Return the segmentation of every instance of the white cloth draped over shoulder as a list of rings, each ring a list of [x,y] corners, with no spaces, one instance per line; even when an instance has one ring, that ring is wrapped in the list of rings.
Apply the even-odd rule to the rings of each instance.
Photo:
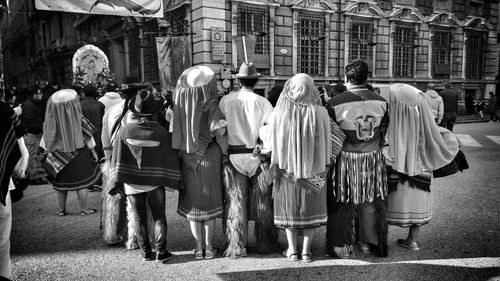
[[[385,155],[389,164],[397,171],[405,174],[409,176],[415,176],[420,174],[425,171],[432,171],[442,167],[451,162],[458,152],[459,148],[459,144],[455,135],[448,130],[437,125],[428,103],[423,92],[412,86],[405,84],[397,83],[390,86],[390,91],[389,96],[385,97],[388,101],[389,105],[390,120],[387,135],[387,141],[389,145],[389,153]]]
[[[265,129],[261,130],[264,141],[264,147],[270,148],[272,152],[272,164],[276,164],[290,174],[297,178],[309,178],[319,173],[324,172],[330,161],[330,152],[331,148],[329,116],[326,109],[321,104],[319,93],[314,84],[313,80],[309,75],[301,73],[296,75],[288,80],[274,110],[269,126]]]

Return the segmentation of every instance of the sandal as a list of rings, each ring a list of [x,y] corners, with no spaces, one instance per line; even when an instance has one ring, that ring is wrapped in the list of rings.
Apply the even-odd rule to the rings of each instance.
[[[302,255],[301,253],[301,258],[303,262],[308,263],[312,261],[311,254],[303,253]]]
[[[59,216],[66,216],[67,214],[65,210],[61,210],[57,212],[56,215]]]
[[[297,252],[291,253],[289,256],[287,253],[288,249],[286,249],[280,254],[285,257],[286,257],[290,260],[293,261],[297,261],[299,260],[299,256]]]
[[[412,250],[416,251],[420,250],[418,245],[417,242],[408,242],[408,240],[404,239],[398,239],[397,241],[399,246],[406,248],[410,250]]]
[[[210,259],[214,258],[214,257],[217,253],[218,252],[216,248],[212,248],[211,250],[205,250],[205,259]]]
[[[193,252],[195,259],[203,259],[204,257],[203,250],[200,250],[194,249]]]
[[[80,215],[84,216],[87,215],[93,214],[97,212],[97,210],[95,209],[90,209],[86,210],[82,210],[80,213]]]

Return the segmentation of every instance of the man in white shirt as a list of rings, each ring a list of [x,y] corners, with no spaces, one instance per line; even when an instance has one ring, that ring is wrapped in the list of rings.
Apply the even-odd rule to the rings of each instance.
[[[235,76],[240,84],[240,90],[229,94],[221,99],[219,107],[227,122],[227,133],[229,146],[228,150],[229,160],[224,166],[225,190],[228,202],[225,208],[226,232],[229,245],[225,252],[225,257],[241,257],[246,255],[246,251],[248,232],[248,220],[255,220],[255,226],[257,246],[257,253],[264,254],[274,252],[278,248],[277,237],[277,230],[274,225],[272,207],[272,190],[267,184],[267,180],[258,180],[262,173],[268,174],[266,165],[261,165],[260,157],[253,154],[254,149],[257,145],[259,129],[266,124],[269,117],[273,111],[273,107],[267,99],[254,93],[253,90],[261,75],[252,63],[243,63]]]

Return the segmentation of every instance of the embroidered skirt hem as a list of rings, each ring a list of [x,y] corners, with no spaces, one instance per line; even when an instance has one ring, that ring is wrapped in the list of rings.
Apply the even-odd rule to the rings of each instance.
[[[196,209],[187,210],[187,209],[182,208],[182,206],[178,206],[177,213],[183,217],[190,221],[205,221],[217,218],[222,218],[223,211],[223,207],[218,208],[208,211],[204,211]]]
[[[432,214],[432,196],[431,192],[426,191],[416,188],[411,187],[408,181],[402,183],[398,183],[397,189],[388,195],[388,207],[387,218],[388,224],[402,227],[419,226],[425,225],[431,220]]]
[[[73,191],[88,187],[98,182],[101,177],[101,172],[99,167],[97,164],[93,163],[89,154],[88,148],[85,147],[78,150],[78,154],[58,173],[55,179],[49,179],[55,190],[66,191]]]

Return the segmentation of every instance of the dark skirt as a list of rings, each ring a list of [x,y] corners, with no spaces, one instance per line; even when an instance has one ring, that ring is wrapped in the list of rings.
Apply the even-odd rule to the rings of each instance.
[[[100,179],[101,175],[99,167],[96,163],[93,163],[89,153],[89,149],[85,146],[84,148],[78,149],[78,153],[57,175],[55,179],[51,178],[48,178],[53,185],[54,190],[67,191],[73,191],[88,187],[96,183]]]
[[[277,227],[288,229],[304,229],[318,227],[327,223],[326,194],[326,187],[323,180],[322,188],[319,193],[307,187],[304,183],[307,179],[304,179],[296,181],[284,175],[279,177],[279,180],[274,180],[274,222]]]
[[[223,200],[222,165],[222,151],[217,143],[212,142],[208,147],[201,161],[195,170],[183,164],[183,174],[184,184],[183,188],[179,190],[179,199],[177,212],[186,219],[192,221],[204,221],[216,218],[221,216],[223,212]]]

